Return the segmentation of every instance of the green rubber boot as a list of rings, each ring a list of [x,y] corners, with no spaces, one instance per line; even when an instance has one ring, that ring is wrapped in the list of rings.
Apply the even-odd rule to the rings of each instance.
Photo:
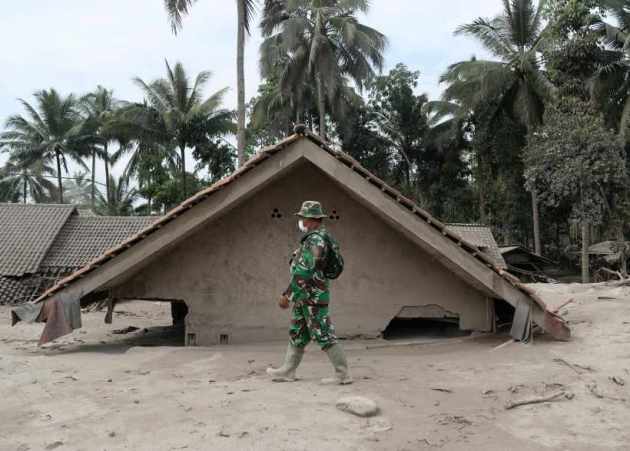
[[[335,371],[335,376],[332,378],[326,378],[322,379],[322,384],[335,384],[344,385],[351,384],[353,381],[350,375],[346,358],[342,347],[338,344],[335,344],[326,350],[327,355],[333,366]]]
[[[266,370],[267,374],[271,376],[273,382],[292,382],[296,380],[296,371],[301,361],[304,354],[304,348],[295,347],[289,344],[283,365],[279,368],[275,369],[271,367]]]

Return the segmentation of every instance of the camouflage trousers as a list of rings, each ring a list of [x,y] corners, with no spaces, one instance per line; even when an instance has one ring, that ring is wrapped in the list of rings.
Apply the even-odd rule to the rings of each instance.
[[[289,332],[291,344],[296,347],[303,348],[312,340],[316,342],[322,350],[326,350],[332,346],[337,342],[337,338],[334,333],[334,327],[330,320],[328,305],[313,305],[309,304],[304,301],[298,301],[293,304],[290,330]]]

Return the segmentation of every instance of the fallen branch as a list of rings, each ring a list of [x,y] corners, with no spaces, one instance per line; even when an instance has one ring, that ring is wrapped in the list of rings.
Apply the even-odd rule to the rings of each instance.
[[[528,399],[519,401],[510,401],[506,404],[505,409],[507,410],[515,408],[520,406],[534,404],[558,401],[562,398],[570,399],[571,396],[564,391],[562,391],[545,397]]]
[[[561,358],[554,358],[553,361],[559,363],[563,364],[572,369],[576,374],[581,375],[582,373],[580,370],[591,372],[593,372],[594,371],[592,367],[586,365],[574,364],[571,363]]]
[[[431,387],[430,390],[442,392],[447,393],[452,393],[452,390],[448,389],[449,388],[437,387]]]
[[[559,306],[554,309],[553,312],[554,313],[558,313],[560,310],[561,309],[571,303],[575,301],[573,300],[575,299],[571,298]]]
[[[490,350],[490,352],[492,352],[503,348],[511,344],[517,342],[513,339],[509,339],[509,340],[497,346]]]

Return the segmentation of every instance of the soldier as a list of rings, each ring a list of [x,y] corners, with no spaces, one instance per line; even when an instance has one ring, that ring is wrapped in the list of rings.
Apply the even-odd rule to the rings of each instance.
[[[280,298],[279,305],[283,310],[292,307],[292,315],[289,333],[290,339],[284,363],[279,369],[268,368],[267,373],[276,381],[294,381],[296,370],[302,359],[305,347],[312,340],[316,341],[322,350],[326,352],[335,370],[335,377],[323,379],[322,383],[350,384],[352,381],[343,349],[337,342],[333,326],[329,318],[330,282],[327,276],[326,265],[329,254],[334,252],[338,256],[338,246],[323,224],[324,215],[320,202],[306,201],[296,215],[299,219],[298,227],[304,234],[299,247],[294,253],[290,266],[291,279],[288,287]]]

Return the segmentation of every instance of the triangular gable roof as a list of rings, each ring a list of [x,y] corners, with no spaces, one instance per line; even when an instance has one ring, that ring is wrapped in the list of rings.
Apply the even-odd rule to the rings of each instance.
[[[41,302],[64,291],[99,268],[109,268],[108,281],[114,277],[115,272],[110,265],[115,265],[117,257],[123,255],[170,223],[181,218],[185,222],[189,211],[221,191],[225,191],[248,173],[287,149],[300,140],[306,139],[322,151],[300,156],[325,169],[334,178],[334,172],[344,170],[360,176],[361,186],[353,179],[353,189],[359,190],[372,202],[371,207],[391,219],[404,222],[411,237],[419,244],[426,244],[437,258],[458,270],[461,276],[493,297],[504,299],[516,307],[522,301],[531,306],[533,319],[537,324],[557,338],[568,339],[570,331],[562,319],[548,310],[542,300],[510,274],[495,265],[493,259],[457,234],[449,230],[447,226],[419,207],[413,202],[372,174],[346,153],[334,149],[318,137],[307,131],[302,130],[277,144],[263,149],[232,175],[199,192],[171,210],[164,216],[124,242],[95,259],[48,290],[33,303]],[[374,186],[386,197],[380,199],[380,207],[372,200]],[[272,174],[287,169],[281,165],[273,168]],[[269,180],[258,178],[254,183],[261,184]],[[177,236],[168,237],[172,243]],[[169,244],[164,238],[160,243]],[[413,222],[413,217],[421,220]],[[366,187],[366,182],[373,187]],[[417,227],[422,227],[422,233]],[[423,232],[428,236],[421,236]],[[414,231],[408,230],[415,227]]]

